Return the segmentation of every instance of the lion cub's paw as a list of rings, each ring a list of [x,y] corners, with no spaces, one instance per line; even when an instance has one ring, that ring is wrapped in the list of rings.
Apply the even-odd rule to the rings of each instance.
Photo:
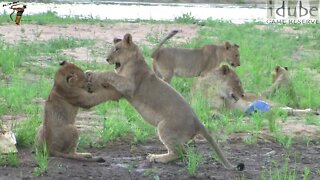
[[[149,154],[147,157],[147,158],[150,162],[154,162],[167,163],[178,158],[179,157],[173,154]]]
[[[153,154],[148,154],[146,158],[148,160],[151,162],[155,162],[155,155]]]
[[[93,71],[89,70],[86,70],[85,73],[85,77],[88,82],[91,82],[92,81]]]
[[[77,155],[79,155],[85,158],[92,158],[92,154],[90,153],[77,153]]]

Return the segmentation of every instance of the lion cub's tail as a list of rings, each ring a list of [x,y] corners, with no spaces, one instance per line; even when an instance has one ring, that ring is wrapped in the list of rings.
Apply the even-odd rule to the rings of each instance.
[[[240,163],[236,166],[232,165],[226,158],[222,151],[221,150],[219,146],[214,139],[210,134],[206,127],[202,124],[201,123],[200,129],[200,133],[210,144],[214,149],[216,152],[218,156],[225,168],[230,169],[238,170],[239,171],[243,171],[245,169],[245,165],[242,163]]]
[[[159,50],[164,43],[171,38],[180,31],[176,30],[174,30],[170,32],[171,33],[167,35],[159,44],[153,52],[151,56],[153,59],[156,59],[157,55],[159,51]]]
[[[56,151],[51,151],[50,154],[51,156],[64,158],[68,159],[79,160],[77,161],[93,162],[105,162],[105,160],[103,158],[99,157],[90,158],[86,158],[76,154],[68,154]]]

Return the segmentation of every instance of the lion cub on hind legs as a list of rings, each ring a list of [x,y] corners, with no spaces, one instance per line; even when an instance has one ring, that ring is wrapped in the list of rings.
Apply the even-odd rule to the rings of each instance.
[[[104,162],[104,159],[98,157],[93,159],[91,153],[80,153],[76,152],[79,138],[79,134],[75,125],[75,117],[80,107],[89,108],[107,100],[116,100],[120,99],[122,95],[114,89],[112,87],[102,88],[93,93],[88,92],[89,88],[88,83],[85,78],[84,72],[78,67],[73,64],[63,61],[59,70],[55,73],[54,84],[48,98],[45,103],[44,121],[38,130],[35,140],[36,148],[42,149],[46,146],[49,156],[59,157],[85,161],[91,161]]]
[[[191,107],[181,95],[168,84],[156,77],[154,73],[148,66],[144,58],[137,45],[133,43],[131,34],[126,34],[123,40],[115,39],[114,42],[115,43],[107,59],[110,64],[114,64],[116,73],[112,72],[87,72],[86,75],[89,82],[100,84],[109,84],[122,94],[127,100],[140,114],[145,120],[157,128],[158,136],[169,152],[163,154],[149,154],[146,158],[150,161],[155,161],[165,163],[169,162],[178,158],[179,152],[184,151],[183,146],[188,140],[192,139],[195,135],[200,134],[207,140],[217,153],[221,161],[226,168],[231,169],[243,170],[245,165],[241,163],[236,166],[232,165],[226,158],[224,154],[216,142],[205,127],[198,118]]]
[[[212,44],[206,45],[201,48],[188,49],[182,48],[161,48],[162,45],[169,39],[179,32],[175,29],[166,37],[160,43],[156,48],[152,54],[153,64],[153,69],[157,76],[161,78],[166,82],[170,83],[173,75],[184,77],[191,77],[202,76],[213,69],[219,66],[221,62],[225,62],[229,64],[234,67],[240,66],[239,45],[226,42],[223,44]]]

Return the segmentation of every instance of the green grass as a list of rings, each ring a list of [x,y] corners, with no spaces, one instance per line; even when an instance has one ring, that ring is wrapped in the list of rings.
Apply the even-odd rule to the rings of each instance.
[[[40,149],[36,148],[36,160],[38,165],[39,166],[35,168],[34,173],[35,176],[40,176],[47,171],[48,167],[48,152],[46,146],[44,146],[44,149]]]
[[[240,25],[235,25],[230,23],[215,21],[208,21],[208,27],[204,28],[200,31],[200,37],[190,43],[200,47],[204,44],[201,42],[209,43],[209,41],[216,43],[221,43],[227,40],[241,45],[240,46],[241,66],[235,70],[239,75],[244,87],[247,91],[259,93],[266,89],[271,83],[271,73],[276,65],[288,66],[294,74],[292,78],[298,97],[303,100],[300,101],[300,107],[320,107],[319,100],[319,96],[315,95],[319,92],[319,89],[314,82],[314,79],[309,75],[301,75],[306,72],[303,69],[306,62],[303,56],[301,61],[294,61],[291,56],[302,43],[308,46],[310,42],[297,40],[293,35],[289,36],[279,33],[274,32],[274,29],[282,28],[277,26],[273,27],[268,27],[264,30],[258,30],[253,23],[249,23]],[[282,94],[272,99],[285,105],[289,104],[288,100],[284,98],[285,94]],[[320,55],[316,53],[307,58],[318,59]],[[303,83],[307,84],[307,88],[302,88],[306,85],[301,84]],[[314,64],[320,61],[313,61]],[[206,40],[201,40],[203,36]],[[212,41],[217,38],[219,40]],[[315,99],[309,98],[314,97]]]
[[[101,136],[104,141],[107,142],[118,139],[122,137],[126,137],[129,133],[130,132],[130,128],[128,122],[125,120],[121,120],[109,118],[107,119],[105,119],[103,123],[103,129],[101,133]]]
[[[303,174],[303,180],[309,180],[309,177],[311,172],[309,168],[308,167],[304,167]]]
[[[211,43],[222,43],[228,41],[240,44],[241,66],[235,69],[242,81],[245,91],[259,93],[271,85],[271,73],[276,65],[288,66],[292,77],[294,87],[299,100],[298,107],[320,109],[319,83],[316,78],[316,73],[320,73],[320,46],[317,42],[320,36],[318,26],[307,26],[303,29],[299,26],[292,26],[292,28],[307,31],[297,36],[286,33],[281,33],[283,26],[279,25],[269,25],[261,30],[256,27],[257,23],[248,23],[240,25],[219,21],[207,20],[201,28],[197,36],[189,42],[176,45],[174,37],[166,46],[175,46],[189,48],[196,48]],[[74,62],[83,69],[100,70],[110,70],[114,68],[105,64],[81,62],[75,60],[62,54],[63,49],[82,47],[92,47],[96,44],[94,40],[59,37],[45,42],[21,42],[14,44],[9,44],[0,39],[0,116],[7,115],[26,117],[23,121],[16,122],[13,129],[17,137],[18,146],[28,146],[32,145],[37,128],[43,119],[43,107],[36,99],[45,100],[51,89],[55,72],[59,68],[58,61],[65,60]],[[259,133],[264,130],[268,131],[274,136],[277,143],[288,149],[292,148],[293,138],[281,131],[280,122],[287,119],[288,114],[278,109],[274,109],[270,112],[265,114],[254,114],[248,117],[241,113],[226,110],[218,114],[211,108],[206,100],[199,94],[192,96],[190,94],[195,78],[181,78],[175,77],[172,81],[172,87],[182,94],[191,105],[199,118],[209,130],[216,133],[220,139],[226,139],[229,134],[240,132],[248,132],[253,135],[242,140],[246,144],[253,145],[259,141]],[[108,142],[129,137],[132,144],[140,143],[156,136],[156,129],[145,122],[132,106],[125,99],[118,102],[107,102],[92,108],[100,117],[100,121],[103,126],[102,130],[96,132],[102,147]],[[60,18],[53,13],[47,13],[25,17],[33,20],[29,23],[42,24],[59,24],[92,23],[97,25],[112,21],[104,20],[72,18],[70,17]],[[293,179],[297,177],[297,171],[289,166],[288,161],[283,168],[273,167],[264,174],[265,179]],[[190,150],[187,157],[187,167],[190,175],[194,176],[203,159],[194,151]],[[280,92],[271,99],[283,105],[290,105],[290,99],[285,92]],[[155,46],[141,44],[141,48],[150,66],[152,65],[150,54]],[[176,18],[175,22],[170,23],[193,23],[194,19],[191,14],[187,14]],[[307,50],[311,50],[316,53],[303,52],[299,60],[293,60],[292,55],[301,45]],[[146,38],[148,42],[156,45],[164,35],[150,33]],[[52,56],[52,61],[46,63],[45,67],[34,64],[39,56]],[[319,116],[309,116],[304,117],[304,123],[319,126]],[[90,135],[81,135],[80,147],[88,147],[88,144],[96,144],[90,139]],[[46,165],[45,156],[39,155],[39,172],[45,171]],[[7,15],[0,15],[0,23],[7,23]],[[309,177],[310,171],[306,168],[303,172],[305,180]],[[14,166],[19,166],[12,156],[6,163],[13,161]],[[148,23],[169,23],[162,22],[144,21]],[[41,32],[35,32],[35,36],[42,36]],[[31,74],[35,77],[27,78]],[[160,180],[159,176],[153,177]]]
[[[256,135],[251,135],[253,136],[248,136],[243,139],[243,141],[244,143],[250,145],[255,144],[259,141],[258,140]]]
[[[29,102],[33,102],[35,97],[46,97],[51,87],[50,86],[49,82],[45,79],[40,78],[38,83],[25,81],[21,80],[22,76],[23,75],[17,75],[17,77],[13,77],[13,78],[10,83],[11,84],[6,84],[2,87],[6,87],[0,89],[0,96],[3,100],[5,105],[1,107],[0,112],[0,114],[9,113],[9,114],[28,113],[32,113],[34,112],[32,111],[37,111],[33,113],[38,113],[36,108],[40,108]]]
[[[296,180],[297,178],[297,174],[296,167],[290,167],[289,162],[288,164],[288,159],[286,159],[283,166],[281,167],[272,167],[270,168],[268,173],[266,172],[262,173],[261,176],[261,180],[268,180],[266,179],[273,180]],[[277,166],[278,165],[277,162],[274,161],[273,164],[273,166]]]
[[[178,23],[187,24],[192,24],[198,22],[198,21],[190,12],[188,13],[182,14],[181,16],[175,17],[174,21]]]
[[[18,167],[19,165],[19,159],[17,153],[10,153],[8,154],[4,154],[0,155],[0,166],[7,166]]]
[[[189,175],[194,177],[196,174],[197,170],[202,163],[203,165],[204,160],[203,156],[197,152],[195,150],[193,147],[188,147],[186,157],[185,156],[184,160],[186,163],[187,168],[188,172]]]
[[[132,143],[136,143],[143,142],[151,137],[155,136],[155,129],[151,125],[147,124],[129,103],[122,99],[119,103],[119,108],[122,110],[110,113],[105,112],[104,125],[101,135],[102,139],[106,142],[125,137],[129,135],[133,135]],[[111,108],[101,105],[105,108]]]
[[[17,123],[13,130],[16,136],[18,146],[30,146],[34,144],[35,134],[36,136],[36,131],[40,124],[42,120],[42,116],[37,115],[39,114],[34,114],[32,115],[28,115],[26,120],[25,120],[21,122]]]
[[[320,117],[315,115],[310,115],[306,116],[305,120],[306,124],[308,124],[320,126]]]
[[[0,66],[2,70],[5,74],[11,74],[17,70],[28,58],[38,56],[44,54],[50,55],[55,54],[61,53],[58,51],[62,49],[74,48],[84,46],[89,46],[95,43],[91,40],[83,39],[70,38],[58,37],[60,38],[50,40],[46,42],[25,42],[21,41],[16,45],[11,45],[7,44],[3,41],[0,40],[0,48],[2,51],[0,54]]]
[[[281,132],[282,131],[278,131],[274,133],[276,141],[280,144],[285,148],[287,149],[290,148],[293,143],[293,140],[291,136],[290,135],[286,135]]]

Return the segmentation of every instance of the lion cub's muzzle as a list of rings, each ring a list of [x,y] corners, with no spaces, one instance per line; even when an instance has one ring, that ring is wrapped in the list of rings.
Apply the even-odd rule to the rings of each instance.
[[[93,72],[91,70],[87,70],[86,72],[85,70],[85,78],[87,82],[92,82],[92,80]]]
[[[231,96],[235,101],[236,103],[239,99],[236,95],[232,93]]]
[[[117,62],[116,64],[115,62],[115,68],[116,70],[120,68],[121,66],[121,64]]]

